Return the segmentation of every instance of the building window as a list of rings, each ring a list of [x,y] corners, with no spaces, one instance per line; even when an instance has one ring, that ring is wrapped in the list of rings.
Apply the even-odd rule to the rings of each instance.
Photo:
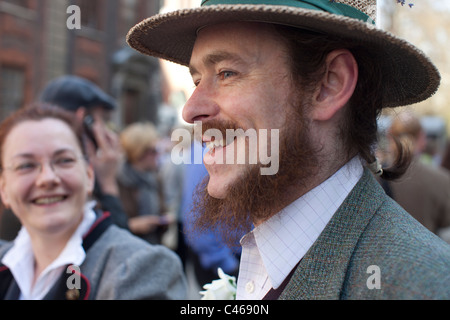
[[[13,4],[17,6],[20,6],[25,8],[29,8],[29,4],[28,2],[30,1],[26,0],[3,0],[3,2],[5,2]]]
[[[100,5],[100,1],[96,0],[80,0],[81,20],[81,22],[82,26],[90,28],[99,30],[101,26],[100,25],[100,12],[101,7]]]
[[[21,108],[24,100],[24,94],[25,74],[23,70],[18,68],[2,67],[0,70],[1,77],[0,78],[0,119],[3,120],[13,112]]]
[[[140,115],[139,110],[139,105],[140,95],[139,91],[138,91],[134,89],[128,88],[124,90],[123,95],[123,107],[124,113],[123,117],[124,123],[126,125],[128,125],[140,120],[139,119]]]
[[[34,21],[37,19],[36,5],[36,1],[26,0],[0,0],[0,13],[2,13],[23,19]]]

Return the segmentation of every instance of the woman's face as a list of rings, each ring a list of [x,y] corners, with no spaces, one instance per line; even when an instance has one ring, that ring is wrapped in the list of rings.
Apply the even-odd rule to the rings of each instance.
[[[4,169],[0,178],[0,191],[3,203],[13,211],[30,233],[53,234],[72,234],[82,219],[84,206],[94,186],[94,176],[92,168],[85,161],[76,136],[70,127],[62,121],[54,118],[49,118],[37,121],[31,120],[19,123],[10,131],[3,145],[2,165]]]
[[[152,146],[149,146],[144,150],[140,160],[142,163],[142,168],[146,171],[153,171],[157,170],[158,166],[158,153],[156,147]]]

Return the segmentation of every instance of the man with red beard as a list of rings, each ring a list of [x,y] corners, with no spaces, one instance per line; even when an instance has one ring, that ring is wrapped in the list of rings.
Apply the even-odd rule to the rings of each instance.
[[[172,12],[152,17],[135,26],[128,35],[128,44],[141,52],[189,66],[196,89],[183,109],[183,118],[190,123],[202,122],[202,142],[211,148],[204,158],[209,177],[200,188],[195,212],[198,230],[216,228],[231,246],[240,239],[242,250],[237,292],[237,299],[450,299],[449,280],[450,246],[430,233],[385,194],[374,178],[374,174],[386,179],[399,178],[408,166],[410,157],[400,145],[397,159],[391,168],[382,169],[374,155],[377,133],[377,117],[383,108],[407,105],[427,99],[438,89],[440,78],[438,71],[425,55],[410,44],[374,27],[376,0],[281,0],[204,0],[200,8]],[[271,175],[262,175],[262,168],[269,167],[262,150],[279,151],[278,171]],[[258,144],[255,148],[248,135],[236,135],[232,140],[225,137],[236,130],[257,132]],[[241,154],[258,157],[256,163],[237,161]],[[270,138],[279,135],[278,142]]]

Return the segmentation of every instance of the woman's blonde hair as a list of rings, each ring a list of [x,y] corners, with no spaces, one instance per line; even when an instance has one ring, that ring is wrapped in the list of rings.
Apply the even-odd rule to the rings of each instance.
[[[158,133],[154,125],[148,122],[143,123],[135,123],[130,125],[124,129],[120,135],[120,142],[125,153],[127,159],[130,163],[134,163],[138,161],[149,148],[155,148],[159,138]]]

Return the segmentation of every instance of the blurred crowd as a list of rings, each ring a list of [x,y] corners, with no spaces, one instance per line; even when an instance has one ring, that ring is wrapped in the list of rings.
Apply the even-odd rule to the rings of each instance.
[[[399,144],[407,148],[413,156],[406,174],[397,180],[388,182],[379,178],[379,181],[388,195],[392,198],[423,225],[431,231],[450,243],[450,145],[447,141],[447,132],[444,120],[439,117],[421,117],[411,110],[407,110],[393,116],[383,119],[380,132],[381,137],[377,152],[379,159],[383,162],[383,167],[388,168]]]

